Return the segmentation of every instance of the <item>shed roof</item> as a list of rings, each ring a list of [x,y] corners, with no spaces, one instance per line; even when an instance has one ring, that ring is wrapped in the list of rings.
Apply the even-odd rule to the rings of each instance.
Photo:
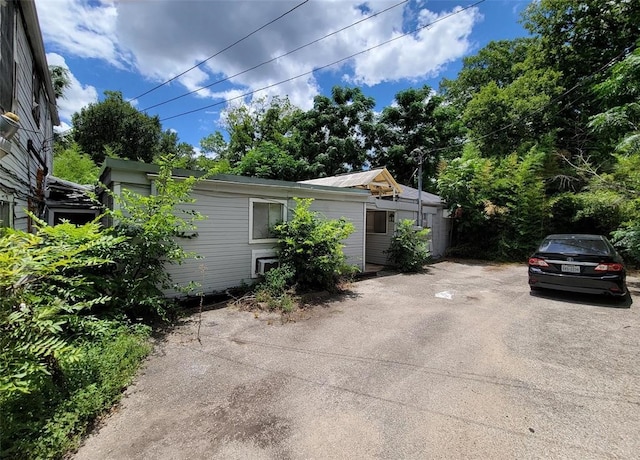
[[[95,204],[91,198],[91,193],[95,191],[95,186],[83,185],[52,176],[48,176],[47,183],[48,196],[47,201],[47,206],[52,207],[92,208]]]
[[[422,203],[425,205],[440,205],[444,203],[440,196],[433,194],[428,192],[422,191],[421,196]],[[402,185],[403,190],[400,194],[398,198],[407,200],[416,201],[418,200],[418,189],[413,188],[405,185]]]
[[[394,195],[402,193],[402,188],[395,180],[386,168],[380,168],[359,172],[303,181],[300,183],[346,188],[356,188],[369,190],[371,194],[379,196]]]

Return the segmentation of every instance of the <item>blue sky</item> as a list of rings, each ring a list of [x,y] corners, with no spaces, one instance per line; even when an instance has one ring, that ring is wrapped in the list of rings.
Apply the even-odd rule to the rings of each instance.
[[[476,1],[440,0],[409,0],[397,6],[402,0],[163,0],[36,0],[49,64],[67,66],[72,77],[72,85],[58,105],[64,129],[69,127],[71,114],[87,104],[102,99],[104,90],[118,90],[140,110],[227,78],[224,82],[146,111],[161,118],[163,128],[176,130],[180,139],[198,147],[200,139],[221,128],[220,119],[228,102],[238,104],[255,97],[288,96],[295,105],[308,110],[316,94],[328,94],[334,85],[360,86],[363,92],[377,101],[377,111],[393,103],[393,97],[398,91],[427,84],[436,90],[443,77],[455,78],[463,57],[473,54],[492,40],[510,39],[528,34],[519,23],[520,13],[531,0],[488,0],[468,9]],[[281,15],[281,18],[193,70],[146,95],[142,94],[211,56]],[[249,72],[244,71],[359,21],[357,25]],[[309,72],[417,29],[422,29],[327,69]],[[239,96],[302,74],[306,75],[247,97]],[[169,118],[193,110],[192,114]]]

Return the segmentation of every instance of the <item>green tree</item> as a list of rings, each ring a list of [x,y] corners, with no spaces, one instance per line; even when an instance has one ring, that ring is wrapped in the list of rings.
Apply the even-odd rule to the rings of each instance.
[[[71,83],[69,72],[67,68],[60,66],[49,65],[49,71],[51,78],[56,99],[64,98],[64,91],[70,87]]]
[[[173,312],[171,302],[164,296],[164,291],[170,289],[188,289],[192,286],[179,286],[174,284],[170,275],[166,269],[165,264],[179,264],[184,260],[195,255],[185,251],[180,243],[180,238],[190,237],[197,228],[195,223],[204,217],[191,209],[187,206],[195,201],[191,196],[191,190],[198,180],[203,180],[207,175],[196,178],[175,179],[172,175],[170,165],[162,164],[155,182],[157,192],[149,197],[124,189],[121,196],[111,196],[118,204],[115,210],[107,210],[107,214],[115,224],[107,231],[114,236],[124,238],[122,242],[114,248],[110,248],[109,255],[116,265],[107,272],[101,272],[103,283],[102,288],[111,294],[110,310],[116,313],[125,314],[131,318],[153,319],[157,317],[168,319]]]
[[[163,158],[171,158],[174,167],[178,167],[188,169],[194,169],[196,165],[196,153],[193,146],[185,142],[181,142],[177,133],[173,130],[166,130],[161,133],[156,156],[153,161],[161,163]]]
[[[463,66],[455,79],[443,79],[440,85],[440,90],[447,102],[452,104],[462,111],[473,97],[485,86],[492,83],[498,88],[503,88],[509,85],[523,73],[520,64],[525,62],[530,53],[531,48],[535,46],[536,39],[529,37],[510,40],[492,41],[474,55],[463,58]]]
[[[374,109],[375,103],[373,98],[365,96],[359,88],[352,88],[335,86],[332,90],[331,98],[324,96],[315,96],[312,110],[300,114],[295,120],[295,132],[293,138],[293,157],[304,161],[309,165],[308,176],[299,179],[330,176],[353,170],[361,170],[368,161],[368,152],[373,146]]]
[[[522,157],[515,154],[502,158],[482,158],[475,146],[468,144],[462,157],[450,161],[443,168],[438,180],[439,193],[450,204],[454,223],[455,237],[451,251],[457,255],[511,260],[518,257],[525,257],[544,233],[544,220],[546,213],[546,205],[543,175],[546,153],[535,148]]]
[[[222,134],[218,130],[216,132],[205,137],[200,140],[201,153],[206,154],[211,154],[215,158],[220,159],[228,157],[227,152],[229,147]]]
[[[260,144],[256,147],[245,154],[241,160],[232,171],[235,174],[248,176],[291,181],[295,181],[302,177],[305,177],[306,163],[300,160],[297,160],[274,144],[268,141]]]
[[[157,116],[151,117],[137,110],[129,103],[124,101],[121,93],[114,91],[105,91],[105,97],[102,101],[90,104],[72,116],[73,138],[84,152],[88,154],[96,164],[101,164],[106,157],[105,149],[109,149],[118,157],[139,161],[150,162],[156,157],[159,151],[162,134],[160,122]]]
[[[640,2],[629,0],[606,2],[599,0],[540,0],[529,4],[523,15],[523,25],[540,39],[540,49],[538,57],[545,67],[561,73],[563,87],[573,90],[563,97],[558,108],[558,115],[553,122],[557,130],[556,148],[566,152],[570,159],[587,152],[595,162],[608,161],[608,152],[599,148],[597,136],[586,127],[589,117],[602,112],[600,101],[591,94],[591,86],[595,80],[602,78],[605,68],[610,62],[620,59],[634,47],[640,38]]]
[[[61,144],[57,144],[54,148],[53,173],[56,177],[81,184],[93,184],[97,183],[100,169],[88,155],[82,152],[78,144],[73,141],[68,147],[64,148]]]
[[[591,117],[589,126],[600,138],[605,149],[612,153],[611,158],[612,165],[601,167],[586,163],[587,173],[590,177],[587,194],[581,194],[589,199],[586,203],[594,210],[593,214],[601,220],[603,216],[608,216],[610,224],[616,222],[618,227],[613,233],[614,241],[623,251],[625,255],[636,263],[640,263],[640,107],[638,101],[640,97],[640,48],[636,48],[631,54],[611,68],[607,79],[593,88],[607,110]]]
[[[288,151],[292,132],[294,127],[293,123],[300,110],[291,104],[288,98],[274,97],[270,99],[262,98],[253,101],[249,104],[244,104],[229,108],[224,115],[223,120],[224,127],[229,135],[229,140],[226,147],[222,136],[218,133],[204,139],[207,149],[211,149],[222,158],[229,160],[232,167],[236,166],[248,152],[258,147],[264,142],[269,142],[284,151]]]
[[[43,222],[38,222],[39,227],[36,235],[6,228],[0,237],[0,398],[9,397],[18,392],[30,392],[39,385],[43,378],[49,377],[55,381],[61,378],[59,360],[62,356],[73,357],[78,351],[71,339],[78,330],[90,326],[78,314],[90,312],[93,306],[109,301],[108,297],[95,294],[95,286],[91,277],[84,275],[88,268],[109,266],[112,260],[94,255],[99,251],[107,253],[118,244],[123,243],[123,238],[101,233],[98,223],[90,223],[80,227],[69,224],[61,224],[50,228]]]
[[[372,159],[372,165],[386,167],[401,184],[418,183],[412,180],[418,161],[413,149],[420,149],[423,154],[423,182],[426,188],[433,189],[432,184],[435,179],[437,166],[442,148],[452,143],[459,133],[455,109],[443,105],[442,97],[436,95],[430,87],[426,85],[419,89],[410,88],[399,92],[395,97],[396,104],[383,109],[375,127],[375,152]]]
[[[504,87],[500,87],[494,82],[490,82],[481,88],[471,99],[464,110],[463,121],[469,129],[468,135],[474,140],[483,155],[502,157],[518,151],[524,151],[554,133],[555,108],[550,105],[551,101],[562,92],[560,73],[551,69],[539,69],[532,67],[523,71],[521,75]]]
[[[605,143],[605,148],[628,154],[640,153],[640,47],[636,49],[622,61],[616,64],[611,68],[609,77],[601,83],[594,86],[595,93],[608,109],[591,117],[588,125]]]

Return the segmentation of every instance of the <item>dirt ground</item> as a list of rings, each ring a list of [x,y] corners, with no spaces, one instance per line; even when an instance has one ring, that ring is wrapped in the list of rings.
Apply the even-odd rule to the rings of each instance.
[[[224,308],[203,312],[199,342],[197,316],[191,317],[161,341],[121,404],[77,452],[75,459],[187,459],[478,458],[637,458],[640,451],[640,320],[637,304],[621,304],[607,299],[567,294],[529,294],[525,265],[489,265],[478,263],[440,262],[423,274],[380,276],[353,283],[349,292],[338,299],[328,299],[297,317],[295,322],[283,323],[275,316]],[[628,282],[634,296],[640,296],[640,282],[633,276]]]

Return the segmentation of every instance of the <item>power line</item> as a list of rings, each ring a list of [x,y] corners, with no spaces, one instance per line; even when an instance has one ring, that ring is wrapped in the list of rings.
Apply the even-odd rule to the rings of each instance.
[[[239,76],[276,61],[282,58],[290,55],[305,48],[344,31],[368,20],[372,19],[393,9],[408,2],[410,0],[402,0],[402,1],[387,8],[370,15],[349,25],[325,35],[306,44],[300,46],[285,53],[256,65],[250,68],[232,75],[216,81],[210,84],[191,91],[145,108],[141,111],[146,111],[166,104],[177,100],[192,94],[232,79]]]
[[[250,91],[241,95],[221,101],[199,108],[161,119],[160,121],[164,121],[176,118],[217,106],[226,104],[235,100],[241,99],[256,93],[294,80],[332,66],[390,43],[430,27],[437,23],[449,18],[478,5],[486,0],[479,0],[479,1],[461,9],[441,17],[425,25],[419,27],[414,30],[395,37],[391,39],[326,65],[319,67],[307,72],[255,90]],[[324,39],[329,36],[334,35],[348,28],[372,18],[400,5],[409,1],[405,0],[404,1],[378,12],[353,24],[338,30],[307,44],[297,48],[279,57],[253,67],[252,68],[205,87],[193,91],[187,94],[189,94],[227,80],[241,74],[252,70],[274,60],[295,52],[298,50]],[[185,96],[185,94],[156,105],[145,108],[141,111],[147,110]],[[72,131],[74,128],[70,128],[57,134],[59,136],[63,136]],[[153,88],[142,95],[145,95],[157,88]],[[297,8],[307,2],[303,2],[295,7]]]
[[[187,111],[168,117],[163,118],[159,121],[164,121],[169,120],[197,112],[228,103],[235,100],[244,98],[264,90],[272,88],[324,69],[331,67],[335,65],[371,51],[395,41],[430,27],[437,23],[461,13],[484,2],[486,0],[479,0],[479,1],[437,19],[425,25],[421,26],[410,32],[405,33],[383,42],[338,60],[303,73],[243,94],[238,96],[192,110]]]
[[[177,75],[161,83],[137,96],[129,99],[128,103],[135,99],[138,99],[156,90],[182,76],[221,54],[265,28],[281,19],[300,7],[309,2],[309,0],[305,0],[292,8],[258,28],[227,46],[226,47]]]

